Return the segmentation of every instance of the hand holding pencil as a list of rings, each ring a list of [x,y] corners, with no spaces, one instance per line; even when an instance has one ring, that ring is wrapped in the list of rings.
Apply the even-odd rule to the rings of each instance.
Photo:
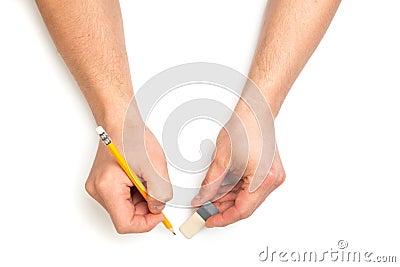
[[[133,183],[120,165],[104,144],[100,143],[96,157],[93,166],[86,184],[86,188],[89,194],[94,198],[107,210],[118,233],[124,234],[127,233],[137,233],[150,231],[161,222],[165,221],[165,217],[161,212],[164,205],[163,201],[169,200],[172,196],[172,188],[165,188],[162,193],[165,195],[160,195],[160,192],[156,192],[157,199],[152,197],[147,202],[136,188]],[[155,178],[149,176],[144,161],[137,161],[138,165],[130,165],[140,176],[145,178],[148,190],[151,182],[157,182]],[[160,160],[165,159],[163,153],[158,154],[156,149],[153,147],[148,157],[156,157]],[[157,140],[152,135],[146,136],[146,142],[154,146],[159,147]],[[117,145],[121,143],[119,139],[118,131],[112,133]],[[161,209],[156,209],[155,206],[160,206]],[[159,170],[160,166],[154,166]],[[150,191],[151,195],[155,194]],[[160,201],[156,199],[164,200]]]
[[[133,171],[123,156],[112,142],[112,140],[101,126],[98,126],[96,130],[101,139],[120,166],[124,171],[130,179],[138,191],[146,201],[149,199],[149,194],[148,196],[147,190],[137,175]],[[163,223],[165,227],[175,235],[174,229],[168,219],[164,216]]]

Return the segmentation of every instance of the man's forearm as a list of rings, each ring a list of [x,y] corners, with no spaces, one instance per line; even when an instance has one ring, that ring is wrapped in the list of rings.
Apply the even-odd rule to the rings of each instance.
[[[340,0],[318,1],[320,0],[269,0],[258,44],[253,61],[249,76],[263,92],[268,101],[275,118],[288,92],[308,60],[321,40],[327,29],[340,3]]]
[[[38,6],[47,27],[59,51],[86,98],[91,108],[97,123],[113,128],[121,129],[126,108],[133,94],[130,74],[125,44],[121,13],[118,0],[98,0],[94,1],[86,0],[71,1],[67,0],[35,0]]]

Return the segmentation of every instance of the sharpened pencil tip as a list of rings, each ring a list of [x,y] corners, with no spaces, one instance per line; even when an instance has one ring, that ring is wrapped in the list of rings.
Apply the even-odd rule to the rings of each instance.
[[[176,234],[173,228],[168,228],[168,229],[172,234],[176,235]]]

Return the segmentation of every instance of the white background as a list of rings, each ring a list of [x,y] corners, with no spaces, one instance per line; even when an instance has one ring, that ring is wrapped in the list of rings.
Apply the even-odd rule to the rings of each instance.
[[[371,251],[378,255],[396,255],[400,262],[399,224],[400,136],[399,117],[400,113],[399,48],[400,5],[398,0],[382,1],[352,0],[343,2],[326,36],[289,94],[276,122],[276,133],[281,156],[287,173],[287,180],[250,218],[225,228],[204,230],[189,241],[181,235],[172,236],[160,225],[152,233],[121,236],[115,233],[108,214],[84,192],[84,183],[94,157],[98,140],[94,130],[95,125],[87,105],[49,37],[33,1],[1,1],[0,10],[0,111],[1,115],[0,224],[0,266],[128,266],[164,264],[204,266],[233,265],[253,266],[267,265],[258,260],[258,254],[268,246],[270,250],[315,251],[336,250],[338,239],[347,240],[351,251]],[[206,61],[224,64],[246,74],[253,54],[266,0],[240,1],[223,0],[183,1],[124,1],[122,5],[133,81],[135,90],[155,74],[174,65],[197,61]],[[177,229],[189,214],[189,210],[167,207],[166,213]]]

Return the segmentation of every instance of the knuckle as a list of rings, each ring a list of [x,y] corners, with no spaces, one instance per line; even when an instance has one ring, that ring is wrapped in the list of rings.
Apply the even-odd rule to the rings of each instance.
[[[97,178],[95,182],[95,187],[100,193],[108,191],[108,190],[113,179],[112,179],[113,177],[111,175],[107,174],[103,174],[103,175]]]
[[[116,228],[117,233],[122,235],[130,233],[129,232],[128,227],[127,227],[124,225],[115,225],[115,230]]]
[[[95,193],[94,185],[92,181],[89,178],[85,183],[85,189],[88,194],[93,197]]]
[[[202,187],[206,187],[210,185],[214,182],[214,177],[210,175],[206,175],[206,176],[203,181],[202,186]]]
[[[215,164],[216,169],[221,170],[219,171],[224,172],[228,165],[229,165],[230,157],[223,156],[226,154],[222,154],[218,155],[218,153],[214,160],[213,164]]]
[[[272,181],[273,186],[278,187],[283,184],[286,179],[286,174],[284,170],[283,169],[281,170],[271,169],[269,173],[266,178],[266,179],[270,179],[268,180]]]
[[[283,172],[282,173],[278,175],[276,181],[276,185],[279,186],[283,184],[286,179],[286,174],[287,173]]]
[[[239,215],[241,216],[239,216],[241,220],[249,218],[252,214],[254,212],[251,210],[244,210],[239,212],[241,213]]]
[[[150,199],[150,201],[153,201],[165,203],[169,201],[173,198],[172,188],[169,186],[165,186],[155,187],[154,184],[148,187],[148,191]]]
[[[220,179],[222,179],[223,178],[227,168],[228,164],[224,158],[219,157],[214,160],[212,164],[214,166],[210,167],[211,171],[206,176],[203,183],[205,185],[212,184]]]
[[[173,198],[173,194],[172,191],[168,190],[168,192],[166,192],[162,199],[163,202],[167,202],[171,200]]]
[[[156,201],[159,202],[163,203],[164,204],[172,199],[172,194],[169,194],[168,192],[167,196],[165,193],[163,196],[155,198]]]

